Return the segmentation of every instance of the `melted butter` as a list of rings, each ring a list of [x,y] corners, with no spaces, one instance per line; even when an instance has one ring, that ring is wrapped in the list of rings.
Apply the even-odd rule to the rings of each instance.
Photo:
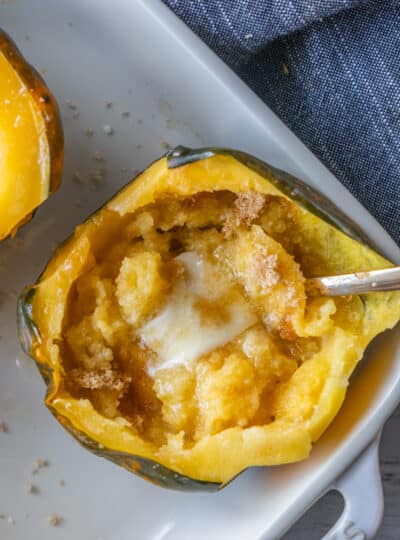
[[[178,281],[163,308],[159,314],[143,326],[138,332],[144,344],[158,354],[158,362],[148,366],[148,372],[152,377],[157,370],[168,368],[181,364],[188,366],[199,357],[227,343],[255,323],[257,319],[245,299],[228,279],[221,274],[216,267],[193,252],[186,252],[176,258],[185,266],[185,276]],[[224,317],[213,316],[213,311],[220,313],[223,301]],[[208,307],[209,317],[202,306],[205,302]]]

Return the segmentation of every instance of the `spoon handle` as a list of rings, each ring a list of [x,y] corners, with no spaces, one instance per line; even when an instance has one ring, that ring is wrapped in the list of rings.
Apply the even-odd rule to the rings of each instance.
[[[310,294],[319,294],[325,296],[337,296],[368,293],[371,292],[400,290],[400,267],[394,267],[386,269],[332,276],[313,278],[307,280],[306,285],[307,292]]]

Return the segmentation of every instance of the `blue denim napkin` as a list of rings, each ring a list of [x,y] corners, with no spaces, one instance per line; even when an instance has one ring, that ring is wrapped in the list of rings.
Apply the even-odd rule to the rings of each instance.
[[[400,2],[393,0],[163,0],[226,62],[238,73],[381,223],[396,241],[400,244]]]

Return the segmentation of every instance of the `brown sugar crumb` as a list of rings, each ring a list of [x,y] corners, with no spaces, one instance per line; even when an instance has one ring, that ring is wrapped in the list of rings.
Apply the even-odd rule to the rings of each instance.
[[[292,341],[296,339],[298,337],[289,318],[289,317],[286,316],[281,323],[279,328],[279,332],[280,336],[283,340]]]
[[[0,433],[6,433],[8,430],[7,424],[4,421],[0,420]]]
[[[25,487],[25,492],[28,493],[33,494],[38,493],[38,489],[37,486],[36,486],[31,483],[27,483]]]
[[[50,526],[56,527],[60,525],[64,519],[55,513],[52,513],[52,514],[48,516],[48,522]]]
[[[262,293],[266,293],[275,285],[280,281],[280,275],[277,270],[278,258],[277,254],[268,254],[267,249],[261,245],[257,245],[255,252],[252,256],[251,265],[251,271],[255,281],[262,288]]]
[[[41,469],[48,466],[49,465],[48,461],[44,459],[38,458],[34,463],[31,471],[33,475],[37,474],[39,471]]]
[[[239,192],[234,203],[234,208],[228,211],[225,216],[225,220],[222,231],[225,237],[230,238],[235,230],[242,225],[250,226],[254,220],[258,217],[265,203],[265,197],[263,194],[253,191],[246,192]]]
[[[60,487],[64,487],[65,485],[65,481],[62,479],[61,478],[58,482],[58,484]]]
[[[107,389],[119,392],[124,392],[131,381],[131,378],[111,369],[87,370],[77,368],[70,371],[71,379],[82,388],[91,390],[100,389]]]
[[[265,196],[259,192],[251,191],[246,192],[240,192],[237,197],[234,203],[238,211],[240,219],[248,225],[250,225],[253,220],[257,218],[260,212],[264,205],[265,201]]]

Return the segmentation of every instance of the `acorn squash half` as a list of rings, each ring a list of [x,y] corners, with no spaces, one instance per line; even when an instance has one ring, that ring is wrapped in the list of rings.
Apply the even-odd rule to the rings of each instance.
[[[312,447],[336,415],[344,399],[349,377],[370,341],[382,331],[395,325],[400,317],[400,294],[393,292],[334,298],[307,297],[304,278],[387,267],[392,265],[365,244],[354,227],[339,211],[297,180],[243,153],[217,149],[193,150],[179,148],[154,163],[78,228],[54,255],[36,285],[26,289],[19,301],[18,319],[21,342],[26,352],[34,358],[47,384],[46,405],[66,429],[87,448],[160,485],[177,489],[219,489],[247,467],[288,463],[307,458]],[[358,241],[341,230],[351,231]]]
[[[57,105],[54,98],[43,80],[33,67],[27,63],[10,38],[0,29],[0,240],[16,233],[18,227],[29,220],[34,210],[53,192],[58,188],[61,180],[63,156],[63,133]]]

